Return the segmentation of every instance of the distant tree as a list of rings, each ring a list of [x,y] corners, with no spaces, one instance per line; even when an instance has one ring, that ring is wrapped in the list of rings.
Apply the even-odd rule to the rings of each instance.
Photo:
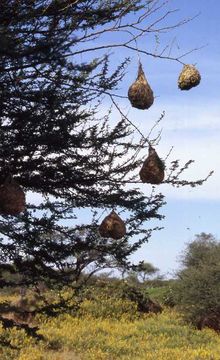
[[[141,283],[143,284],[148,280],[149,280],[153,278],[158,274],[159,271],[160,270],[150,263],[148,262],[142,261],[138,263],[140,264],[135,265],[131,270],[127,270],[127,272],[124,272],[124,274],[123,278],[129,283],[135,285],[140,285]]]
[[[144,282],[149,279],[157,275],[159,271],[159,269],[150,263],[148,262],[142,261],[144,262],[139,262],[141,263],[137,266],[137,270],[136,270],[139,280],[140,278],[142,282]]]
[[[187,319],[200,328],[207,326],[214,328],[216,330],[220,330],[220,242],[211,234],[201,233],[195,237],[194,241],[188,244],[181,261],[182,268],[178,273],[178,281],[175,287],[175,291],[178,303]]]

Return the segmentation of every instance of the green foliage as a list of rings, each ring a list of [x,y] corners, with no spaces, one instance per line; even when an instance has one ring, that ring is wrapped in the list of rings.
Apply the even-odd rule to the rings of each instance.
[[[186,268],[192,267],[193,268],[198,268],[202,266],[208,262],[210,264],[218,262],[219,257],[220,245],[219,243],[212,234],[201,233],[201,234],[195,236],[195,240],[193,242],[189,243],[187,247],[185,252],[182,257],[182,265]]]
[[[39,280],[46,281],[52,288],[57,282],[62,286],[80,278],[82,272],[91,268],[95,269],[130,265],[129,256],[148,240],[153,230],[146,227],[145,222],[151,219],[163,219],[158,210],[164,203],[162,194],[154,194],[146,196],[135,186],[131,188],[130,184],[138,175],[141,162],[140,150],[145,150],[145,144],[135,137],[130,125],[120,113],[113,123],[110,118],[113,95],[121,82],[130,60],[126,57],[118,60],[116,67],[107,49],[113,47],[108,42],[106,36],[112,27],[111,40],[121,50],[121,44],[116,42],[126,34],[132,37],[133,25],[139,19],[145,21],[146,15],[157,9],[155,0],[151,11],[147,3],[140,0],[132,1],[128,7],[128,2],[123,0],[111,1],[86,1],[23,0],[17,1],[5,0],[0,3],[0,185],[4,182],[6,176],[10,171],[24,189],[33,193],[25,212],[17,217],[4,216],[0,225],[0,248],[1,252],[0,267],[1,278],[0,287],[24,284],[35,286]],[[118,208],[126,214],[126,220],[129,225],[127,233],[122,242],[117,242],[101,237],[98,231],[99,223],[103,209],[111,209]],[[104,97],[108,102],[106,112],[99,106]],[[123,24],[130,17],[125,33]],[[134,235],[138,236],[138,241],[131,239]]]
[[[110,297],[106,295],[101,295],[100,293],[99,297],[94,298],[91,300],[87,299],[82,302],[78,311],[76,315],[80,318],[82,317],[89,316],[99,319],[112,319],[119,320],[124,318],[131,319],[136,319],[140,317],[140,315],[137,310],[137,303],[129,300],[115,297]]]
[[[163,303],[164,296],[166,295],[168,288],[168,287],[163,286],[165,287],[151,287],[147,288],[148,293],[151,298],[156,300],[160,302],[161,303]]]
[[[173,287],[174,287],[176,281],[172,279],[170,280],[154,279],[156,280],[149,280],[144,283],[144,287],[145,286],[150,298],[154,301],[155,301],[162,305],[170,307],[174,307],[176,305],[176,301],[174,295]]]
[[[174,292],[173,286],[168,286],[166,290],[163,295],[163,299],[161,303],[168,307],[172,307],[171,308],[177,305],[177,304]]]
[[[158,273],[159,269],[152,264],[148,262],[142,261],[137,265],[134,271],[129,273],[129,277],[135,277],[136,274],[137,280],[144,282],[148,279],[154,276]]]
[[[88,316],[78,319],[68,316],[63,316],[56,319],[48,320],[40,332],[46,337],[47,341],[55,343],[57,340],[60,344],[60,351],[64,348],[73,350],[79,354],[81,359],[92,360],[116,360],[120,359],[125,360],[185,360],[218,360],[220,353],[220,341],[217,335],[210,331],[206,330],[201,333],[193,329],[188,326],[184,326],[177,313],[171,312],[167,312],[162,314],[145,318],[135,320],[123,319],[119,321],[110,318],[106,319],[99,319]]]
[[[175,292],[177,301],[181,308],[186,318],[199,327],[208,326],[218,329],[220,329],[220,321],[218,320],[220,316],[220,242],[210,234],[201,233],[200,235],[197,235],[194,241],[188,245],[182,259],[183,268],[179,271],[178,276],[179,279],[175,287]]]
[[[67,314],[59,316],[53,319],[46,318],[40,324],[39,333],[44,336],[44,341],[36,344],[22,331],[18,330],[8,331],[0,328],[0,333],[1,339],[6,338],[10,344],[18,345],[17,349],[0,347],[1,356],[1,360],[71,360],[75,359],[86,360],[146,360],[146,354],[148,360],[219,360],[220,356],[220,341],[219,336],[212,331],[206,329],[201,332],[196,330],[189,326],[184,325],[178,313],[171,311],[167,311],[161,314],[134,319],[124,317],[119,319],[111,318],[97,317],[93,310],[87,308],[87,312],[79,318]]]
[[[89,287],[84,290],[82,297],[90,300],[100,299],[104,296],[105,299],[111,302],[113,298],[116,302],[119,300],[125,303],[129,302],[133,303],[133,306],[138,312],[143,313],[154,312],[158,312],[162,311],[162,307],[155,300],[153,301],[149,295],[148,290],[143,285],[138,283],[136,284],[132,284],[126,281],[120,280],[119,279],[110,282],[106,281],[102,281],[98,282],[95,286]]]
[[[79,307],[59,294],[64,287],[77,284],[101,269],[117,268],[132,269],[131,256],[147,242],[153,232],[161,229],[158,224],[146,226],[150,220],[163,220],[160,209],[165,203],[163,194],[155,189],[138,187],[140,166],[143,162],[143,154],[149,144],[157,144],[160,137],[152,133],[159,121],[151,129],[146,129],[147,139],[123,113],[119,106],[128,91],[118,92],[130,61],[128,56],[138,52],[135,42],[137,38],[145,49],[140,49],[143,54],[169,59],[162,49],[156,55],[153,43],[151,53],[149,48],[150,42],[143,41],[143,36],[164,31],[176,27],[181,23],[169,25],[167,19],[172,13],[167,1],[119,0],[110,1],[84,0],[76,1],[62,0],[1,0],[0,5],[0,184],[4,183],[6,176],[10,173],[28,194],[26,210],[17,216],[2,215],[0,223],[0,288],[22,286],[37,288],[39,282],[45,283],[48,290],[56,290],[57,296],[49,305],[43,300],[25,299],[27,311],[45,313],[55,316],[66,308]],[[100,236],[99,225],[105,210],[109,211],[113,208],[119,210],[126,225],[127,233],[120,241]],[[203,184],[203,180],[193,181],[181,180],[180,175],[192,164],[192,160],[181,166],[177,160],[171,163],[166,182],[172,185],[194,186]],[[150,301],[142,289],[128,286],[120,290],[119,300],[134,302],[140,311],[145,311]],[[143,264],[141,271],[144,280],[157,270],[149,264]],[[105,315],[113,312],[108,300],[104,300]],[[111,117],[112,107],[116,109],[118,116]],[[92,313],[99,315],[99,308]],[[116,49],[116,55],[112,55],[112,49]],[[171,60],[179,60],[176,56]],[[123,49],[131,53],[124,53]]]
[[[107,287],[102,284],[98,286],[93,286],[85,292],[78,313],[63,313],[53,318],[45,315],[37,316],[34,320],[33,324],[38,327],[38,334],[44,337],[39,342],[27,335],[26,331],[16,328],[4,330],[0,325],[0,348],[1,360],[111,360],[147,360],[155,360],[220,360],[220,341],[219,336],[209,329],[199,331],[185,324],[177,312],[169,309],[160,314],[140,314],[137,310],[137,304],[127,299],[121,299],[112,291],[113,287]],[[63,297],[70,295],[68,289],[63,289]],[[119,292],[120,287],[118,282],[118,289],[115,281],[114,285]],[[130,294],[134,293],[131,288]]]

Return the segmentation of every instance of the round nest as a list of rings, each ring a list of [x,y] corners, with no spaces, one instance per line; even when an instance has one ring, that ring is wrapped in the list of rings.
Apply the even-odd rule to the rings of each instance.
[[[201,80],[201,76],[198,70],[192,65],[184,65],[183,69],[180,74],[178,80],[178,87],[182,90],[188,90],[198,85],[200,85],[199,84]]]
[[[154,97],[153,92],[150,86],[147,81],[141,64],[139,64],[139,66],[138,75],[136,80],[130,87],[128,91],[128,97],[133,107],[143,110],[150,108],[154,101]]]
[[[126,228],[125,224],[121,218],[113,211],[109,214],[111,215],[106,216],[102,222],[99,227],[99,232],[102,237],[104,237],[111,238],[116,240],[120,239],[126,235]]]
[[[164,172],[165,168],[163,161],[160,159],[156,152],[153,148],[149,148],[149,154],[146,160],[145,160],[139,173],[141,181],[144,183],[159,184],[163,182],[165,174]]]

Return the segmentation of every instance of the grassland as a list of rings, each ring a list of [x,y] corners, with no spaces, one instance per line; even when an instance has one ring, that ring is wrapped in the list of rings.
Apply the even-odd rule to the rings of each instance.
[[[0,349],[0,360],[10,360],[14,359],[23,360],[118,360],[220,360],[220,336],[210,329],[199,331],[185,324],[180,315],[176,311],[167,309],[161,314],[146,315],[138,313],[135,304],[126,300],[114,299],[104,296],[90,300],[84,300],[77,314],[63,314],[51,319],[43,315],[34,320],[34,324],[39,326],[38,333],[44,336],[44,341],[37,341],[26,335],[24,330],[11,329],[5,330],[1,327],[0,332],[1,343],[8,342],[8,346],[2,345]],[[1,297],[4,302],[6,297]]]

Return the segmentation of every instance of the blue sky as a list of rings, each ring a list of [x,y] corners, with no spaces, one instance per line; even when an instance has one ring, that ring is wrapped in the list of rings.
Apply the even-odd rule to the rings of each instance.
[[[160,210],[166,217],[159,225],[164,226],[164,230],[154,233],[149,242],[142,247],[133,257],[134,260],[143,260],[151,262],[156,266],[160,268],[162,273],[171,276],[179,265],[177,260],[186,243],[193,239],[195,234],[203,232],[212,233],[220,239],[219,215],[220,203],[220,193],[219,189],[220,179],[220,143],[219,139],[220,127],[220,110],[219,93],[220,71],[219,63],[220,57],[220,23],[219,19],[220,9],[220,2],[216,0],[171,0],[164,9],[180,9],[168,17],[164,24],[173,24],[185,18],[189,18],[199,14],[194,20],[165,34],[161,34],[159,42],[162,49],[167,44],[173,43],[171,55],[182,54],[192,49],[204,47],[198,51],[194,51],[182,59],[185,63],[195,64],[201,73],[202,79],[199,86],[189,91],[180,91],[177,86],[178,76],[183,66],[177,62],[140,55],[145,74],[156,96],[153,106],[148,111],[142,111],[132,108],[127,100],[117,100],[125,113],[129,112],[129,117],[146,136],[150,129],[164,110],[166,114],[161,126],[163,129],[161,142],[157,148],[159,155],[165,158],[171,147],[174,147],[169,160],[178,159],[183,163],[190,159],[194,159],[195,163],[186,174],[186,178],[195,180],[206,177],[210,170],[215,171],[212,177],[202,187],[194,188],[182,188],[178,189],[163,185],[158,187],[158,191],[162,191],[166,196],[167,204]],[[131,61],[126,75],[119,87],[118,94],[126,95],[128,88],[135,78],[137,73],[138,55],[121,48],[116,51],[112,50],[112,69],[126,56],[131,56]],[[148,34],[138,41],[138,48],[150,51],[155,51],[155,36]],[[114,33],[110,33],[106,38],[98,41],[114,43],[115,39]],[[121,117],[114,111],[113,116],[115,120]],[[144,184],[142,188],[145,193],[149,190]]]
[[[220,9],[220,2],[216,0],[201,0],[183,1],[173,0],[168,6],[172,8],[180,8],[179,12],[174,13],[170,18],[171,23],[201,13],[198,17],[191,22],[161,37],[160,41],[162,46],[166,42],[174,40],[173,54],[177,52],[184,53],[191,49],[206,45],[205,47],[188,55],[182,59],[185,63],[195,63],[201,74],[202,80],[198,87],[182,93],[177,87],[177,81],[178,75],[182,68],[180,64],[166,60],[161,60],[141,55],[141,59],[147,78],[157,97],[153,106],[145,112],[130,108],[126,102],[121,103],[125,111],[129,111],[129,117],[133,119],[143,133],[147,134],[149,129],[159,117],[163,110],[167,113],[161,126],[163,127],[162,139],[157,149],[160,155],[165,157],[171,146],[175,146],[170,159],[179,159],[183,162],[193,158],[196,162],[188,172],[186,177],[195,180],[206,176],[210,170],[215,170],[214,175],[202,187],[177,189],[162,185],[159,190],[166,194],[167,205],[163,207],[162,212],[167,218],[160,224],[164,226],[164,230],[154,233],[149,243],[144,245],[132,259],[149,261],[161,269],[161,272],[170,276],[179,267],[177,259],[184,249],[186,243],[193,239],[195,234],[203,232],[212,233],[220,239],[219,215],[220,203],[220,162],[219,158],[220,150],[219,132],[220,128],[220,111],[219,92],[220,70],[219,64],[220,56],[220,23],[219,19]],[[137,55],[132,54],[132,61],[120,92],[123,94],[127,86],[134,81],[137,69]],[[147,49],[146,44],[153,48],[155,39],[147,37],[138,42],[138,47]],[[127,52],[121,51],[121,57]]]
[[[196,64],[202,76],[201,85],[189,91],[181,92],[177,86],[177,79],[183,65],[173,61],[158,59],[141,55],[141,60],[148,80],[156,97],[154,104],[148,111],[142,111],[131,108],[128,100],[118,99],[118,103],[146,136],[150,129],[164,110],[166,114],[161,125],[163,129],[161,141],[157,148],[159,155],[164,159],[171,147],[174,147],[169,159],[179,159],[183,163],[190,159],[195,159],[195,163],[186,174],[186,178],[195,180],[205,177],[211,169],[215,171],[213,176],[202,187],[194,188],[175,188],[165,185],[158,186],[158,191],[165,193],[167,204],[160,210],[166,217],[159,225],[164,226],[164,230],[154,233],[149,243],[144,245],[133,257],[134,260],[143,260],[151,262],[160,269],[162,273],[171,276],[178,267],[177,260],[186,243],[193,239],[194,235],[203,232],[211,233],[220,239],[219,215],[220,203],[220,162],[219,158],[220,150],[219,134],[220,130],[220,110],[219,93],[220,69],[219,65],[220,55],[220,23],[219,19],[220,9],[220,0],[170,0],[167,6],[168,9],[180,9],[168,18],[166,24],[172,24],[183,19],[188,18],[200,13],[197,18],[185,25],[160,36],[161,47],[173,41],[172,55],[184,53],[194,48],[205,47],[188,55],[182,59],[185,63]],[[120,48],[116,51],[112,50],[112,69],[116,67],[125,56],[131,56],[131,61],[127,73],[117,93],[126,96],[129,85],[136,79],[138,60],[137,54]],[[155,37],[148,34],[137,43],[140,49],[151,50],[155,49]],[[115,33],[110,33],[105,39],[97,40],[111,43],[115,42]],[[149,186],[145,184],[142,188],[144,192],[149,192]],[[120,115],[115,112],[113,114],[115,120],[120,120]],[[94,53],[88,53],[85,58],[94,57]],[[101,110],[106,111],[104,103]]]
[[[219,39],[220,29],[219,15],[220,11],[220,2],[216,0],[207,1],[203,0],[186,1],[171,1],[172,6],[179,8],[180,12],[173,15],[172,19],[192,16],[199,12],[202,12],[196,19],[173,32],[170,37],[175,36],[179,47],[183,53],[189,49],[206,45],[203,49],[192,53],[183,59],[185,63],[196,63],[202,77],[201,85],[187,92],[179,92],[176,85],[178,74],[182,67],[178,64],[165,61],[148,59],[143,61],[150,62],[144,67],[149,81],[157,96],[154,106],[148,111],[145,117],[144,124],[140,114],[138,118],[139,127],[144,131],[147,122],[150,122],[165,109],[166,116],[162,125],[163,129],[162,141],[158,147],[161,154],[167,153],[169,146],[174,146],[172,157],[182,160],[195,159],[196,161],[189,173],[190,178],[194,179],[202,177],[211,170],[215,171],[211,179],[203,186],[195,189],[188,188],[180,189],[165,188],[167,204],[162,211],[166,218],[163,222],[165,229],[154,234],[149,243],[144,246],[134,257],[135,259],[144,258],[160,268],[162,273],[171,275],[178,266],[177,260],[186,243],[193,239],[195,234],[203,232],[213,233],[220,240],[219,214],[220,204],[220,162],[219,158],[220,148],[219,134],[220,126],[220,111],[219,92],[220,70],[219,66],[220,54],[220,43]]]

